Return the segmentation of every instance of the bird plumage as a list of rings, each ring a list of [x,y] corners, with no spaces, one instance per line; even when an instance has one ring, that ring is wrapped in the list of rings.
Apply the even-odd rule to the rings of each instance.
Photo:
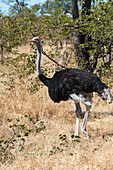
[[[52,78],[48,78],[44,76],[41,70],[40,64],[41,60],[41,46],[40,41],[38,37],[34,37],[30,42],[34,42],[36,44],[37,48],[37,71],[39,78],[42,82],[44,84],[48,87],[48,90],[50,98],[55,102],[59,103],[61,101],[66,101],[70,99],[74,101],[76,106],[76,126],[75,135],[78,136],[80,115],[81,113],[81,108],[79,103],[81,102],[81,103],[85,104],[86,108],[86,112],[84,118],[82,128],[82,132],[86,134],[87,136],[86,128],[86,124],[89,111],[91,107],[92,99],[92,94],[93,92],[97,92],[101,98],[107,102],[107,103],[111,103],[112,101],[112,96],[109,87],[104,83],[103,83],[97,75],[91,72],[86,71],[86,70],[77,69],[71,68],[73,69],[66,69],[59,71],[54,74]]]
[[[84,98],[87,97],[87,93],[97,92],[101,98],[104,89],[108,89],[108,88],[100,79],[97,75],[92,73],[93,72],[88,72],[84,70],[76,69],[72,68],[74,69],[67,69],[56,72],[52,78],[48,78],[43,75],[39,75],[40,80],[48,87],[48,91],[51,98],[54,102],[59,102],[63,100],[66,101],[70,98],[70,94],[74,94],[75,93],[76,95],[80,95],[80,94],[84,96]]]

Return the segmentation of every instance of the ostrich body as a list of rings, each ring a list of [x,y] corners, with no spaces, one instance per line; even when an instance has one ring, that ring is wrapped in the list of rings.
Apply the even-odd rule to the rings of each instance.
[[[79,136],[79,124],[81,112],[80,102],[84,104],[86,106],[86,110],[83,121],[82,128],[82,132],[86,134],[87,137],[88,135],[88,134],[86,130],[86,124],[89,111],[91,107],[92,101],[92,94],[93,92],[97,92],[101,98],[107,102],[107,103],[111,103],[112,101],[112,96],[110,90],[100,79],[97,75],[90,72],[84,71],[86,70],[74,69],[75,68],[70,69],[66,69],[56,72],[52,78],[48,78],[44,76],[41,70],[40,64],[41,60],[41,46],[40,41],[38,37],[34,37],[30,42],[34,42],[36,44],[37,48],[37,71],[39,78],[42,82],[44,84],[48,87],[48,90],[50,98],[55,102],[59,103],[61,101],[66,101],[70,99],[74,101],[76,106],[76,121],[75,136]]]

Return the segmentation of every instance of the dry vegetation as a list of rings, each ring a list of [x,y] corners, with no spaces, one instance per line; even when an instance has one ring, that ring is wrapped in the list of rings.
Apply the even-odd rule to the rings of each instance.
[[[94,100],[90,115],[88,119],[87,128],[90,134],[89,138],[85,137],[80,131],[81,137],[78,141],[74,141],[72,137],[70,136],[74,134],[75,124],[75,115],[74,111],[75,107],[73,101],[63,102],[56,104],[52,102],[48,95],[47,88],[45,87],[42,88],[34,94],[30,94],[27,90],[22,88],[21,86],[17,84],[15,91],[11,92],[5,91],[3,85],[0,88],[0,140],[5,140],[10,138],[15,135],[18,142],[14,143],[14,148],[8,148],[6,153],[0,153],[0,169],[5,170],[5,169],[24,170],[36,170],[69,170],[73,169],[74,170],[78,169],[83,170],[96,170],[94,169],[101,170],[113,170],[113,104],[108,105],[97,96],[94,94]],[[28,136],[24,136],[23,129],[19,130],[19,131],[26,142],[21,143],[22,147],[20,151],[19,146],[20,142],[23,142],[17,136],[18,130],[13,131],[13,128],[9,127],[14,124],[18,125],[23,124],[29,129],[33,129],[36,125],[32,124],[38,120],[39,123],[43,121],[43,128],[37,132],[35,130],[31,132]],[[50,62],[42,56],[42,65]],[[28,115],[33,120],[28,122],[28,118],[24,115]],[[26,46],[24,50],[29,52],[28,46]],[[7,119],[12,119],[12,122],[8,121]],[[20,47],[20,52],[24,48]],[[82,117],[81,119],[80,127],[82,122]],[[83,110],[85,109],[83,105]],[[112,113],[111,115],[108,113]],[[113,88],[112,91],[113,94]]]

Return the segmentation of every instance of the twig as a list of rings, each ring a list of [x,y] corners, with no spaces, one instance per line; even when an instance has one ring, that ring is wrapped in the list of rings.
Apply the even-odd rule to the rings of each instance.
[[[42,51],[43,55],[44,55],[52,61],[59,66],[63,68],[68,68],[58,63],[50,57],[49,57],[48,53],[47,55],[44,51]]]
[[[113,117],[113,112],[95,112],[95,111],[92,113],[97,114],[103,114],[112,115]]]
[[[34,37],[35,37],[35,35],[30,28],[29,30]]]
[[[57,38],[53,43],[51,38],[51,45],[55,45],[55,44],[58,40],[60,43],[61,49],[63,49],[62,42],[60,38]]]

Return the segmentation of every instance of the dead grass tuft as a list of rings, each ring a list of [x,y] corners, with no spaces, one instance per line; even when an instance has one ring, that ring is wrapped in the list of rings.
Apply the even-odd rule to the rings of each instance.
[[[75,115],[74,111],[75,109],[74,102],[70,101],[64,102],[60,102],[58,105],[52,102],[48,95],[47,88],[45,87],[42,88],[34,94],[30,94],[28,91],[17,84],[15,91],[11,92],[6,92],[2,93],[3,89],[0,89],[0,98],[1,96],[0,105],[0,140],[5,140],[11,138],[14,134],[13,129],[8,127],[15,124],[18,125],[26,124],[25,125],[27,129],[32,129],[36,127],[36,123],[33,124],[33,122],[37,122],[43,121],[45,128],[41,130],[37,133],[36,131],[32,131],[28,136],[24,136],[24,132],[21,128],[19,131],[25,140],[23,145],[23,149],[19,152],[19,139],[16,144],[14,142],[14,149],[8,149],[4,156],[0,154],[0,168],[4,170],[6,169],[11,170],[13,169],[20,170],[36,169],[41,170],[59,170],[80,169],[85,170],[87,169],[92,170],[99,169],[97,170],[106,169],[113,170],[113,116],[106,113],[113,112],[113,104],[107,105],[96,96],[94,94],[94,100],[90,115],[89,116],[87,124],[87,129],[90,133],[90,137],[86,138],[80,131],[81,137],[79,142],[74,141],[70,136],[74,133],[75,127]],[[32,121],[28,121],[28,118],[32,118]],[[12,122],[8,121],[7,119],[12,119]],[[17,130],[15,137],[17,140]],[[80,127],[82,123],[82,119],[81,118]],[[83,110],[86,109],[82,105]],[[17,122],[18,119],[22,121]],[[25,117],[26,114],[29,117]]]

